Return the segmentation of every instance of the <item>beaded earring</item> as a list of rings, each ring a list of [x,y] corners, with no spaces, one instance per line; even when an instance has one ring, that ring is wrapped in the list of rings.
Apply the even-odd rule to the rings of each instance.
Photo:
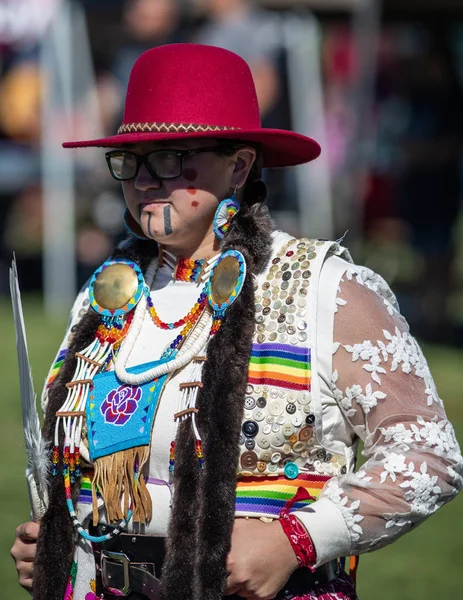
[[[145,240],[149,239],[143,232],[139,224],[135,220],[127,208],[123,212],[123,222],[126,229],[130,235],[138,239]]]
[[[229,228],[232,219],[238,211],[240,207],[240,205],[236,197],[237,188],[235,188],[232,196],[223,200],[219,204],[214,217],[213,225],[214,233],[219,240],[222,240]]]

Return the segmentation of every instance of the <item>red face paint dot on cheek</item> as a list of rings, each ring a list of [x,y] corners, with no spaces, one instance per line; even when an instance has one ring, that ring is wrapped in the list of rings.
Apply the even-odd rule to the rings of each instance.
[[[193,186],[189,186],[187,189],[187,192],[192,195],[195,195],[197,193],[197,189]]]
[[[188,181],[194,181],[197,177],[197,172],[195,169],[191,168],[185,168],[183,172],[183,177]]]
[[[192,201],[191,205],[193,208],[197,208],[199,206],[199,202],[197,201]]]

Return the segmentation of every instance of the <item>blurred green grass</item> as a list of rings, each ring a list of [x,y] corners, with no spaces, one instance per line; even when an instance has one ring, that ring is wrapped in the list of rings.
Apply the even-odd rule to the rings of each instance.
[[[361,557],[358,579],[358,592],[361,600],[418,600],[429,600],[437,598],[462,598],[463,582],[461,562],[463,558],[463,494],[417,529],[387,548]],[[23,476],[25,460],[22,434],[17,364],[13,323],[10,304],[0,300],[0,322],[2,326],[2,343],[1,378],[3,395],[0,431],[0,504],[1,508],[0,537],[0,575],[2,600],[24,600],[31,597],[18,586],[13,562],[8,555],[13,541],[15,526],[28,519],[29,509],[25,480]],[[66,319],[48,320],[42,315],[39,298],[25,298],[24,308],[30,355],[36,390],[40,389],[64,331]],[[463,351],[437,347],[426,347],[425,352],[441,395],[444,399],[449,417],[454,424],[458,439],[463,443]]]

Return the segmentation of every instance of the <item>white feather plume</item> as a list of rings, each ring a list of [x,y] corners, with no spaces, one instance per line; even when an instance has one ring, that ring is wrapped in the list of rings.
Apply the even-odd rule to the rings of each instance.
[[[27,344],[16,262],[14,257],[10,271],[10,286],[16,335],[22,411],[25,445],[27,459],[26,478],[30,497],[32,513],[34,520],[40,520],[44,514],[48,505],[48,474],[50,466],[49,455],[49,444],[43,439],[36,403],[36,396],[34,389],[31,370],[28,355]]]

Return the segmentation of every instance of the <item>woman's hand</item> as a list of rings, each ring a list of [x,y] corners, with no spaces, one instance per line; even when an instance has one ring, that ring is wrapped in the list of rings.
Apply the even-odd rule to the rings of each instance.
[[[26,522],[17,527],[16,532],[16,538],[11,550],[11,555],[14,559],[18,575],[20,585],[25,589],[30,592],[32,591],[33,572],[34,561],[38,536],[40,527],[38,523],[32,522]]]
[[[275,520],[270,523],[265,523],[255,518],[249,519],[239,518],[235,520],[232,536],[232,545],[227,560],[228,577],[227,582],[227,595],[236,594],[242,597],[257,600],[266,600],[274,598],[278,592],[285,584],[292,573],[298,566],[297,558],[286,535],[279,522]]]

